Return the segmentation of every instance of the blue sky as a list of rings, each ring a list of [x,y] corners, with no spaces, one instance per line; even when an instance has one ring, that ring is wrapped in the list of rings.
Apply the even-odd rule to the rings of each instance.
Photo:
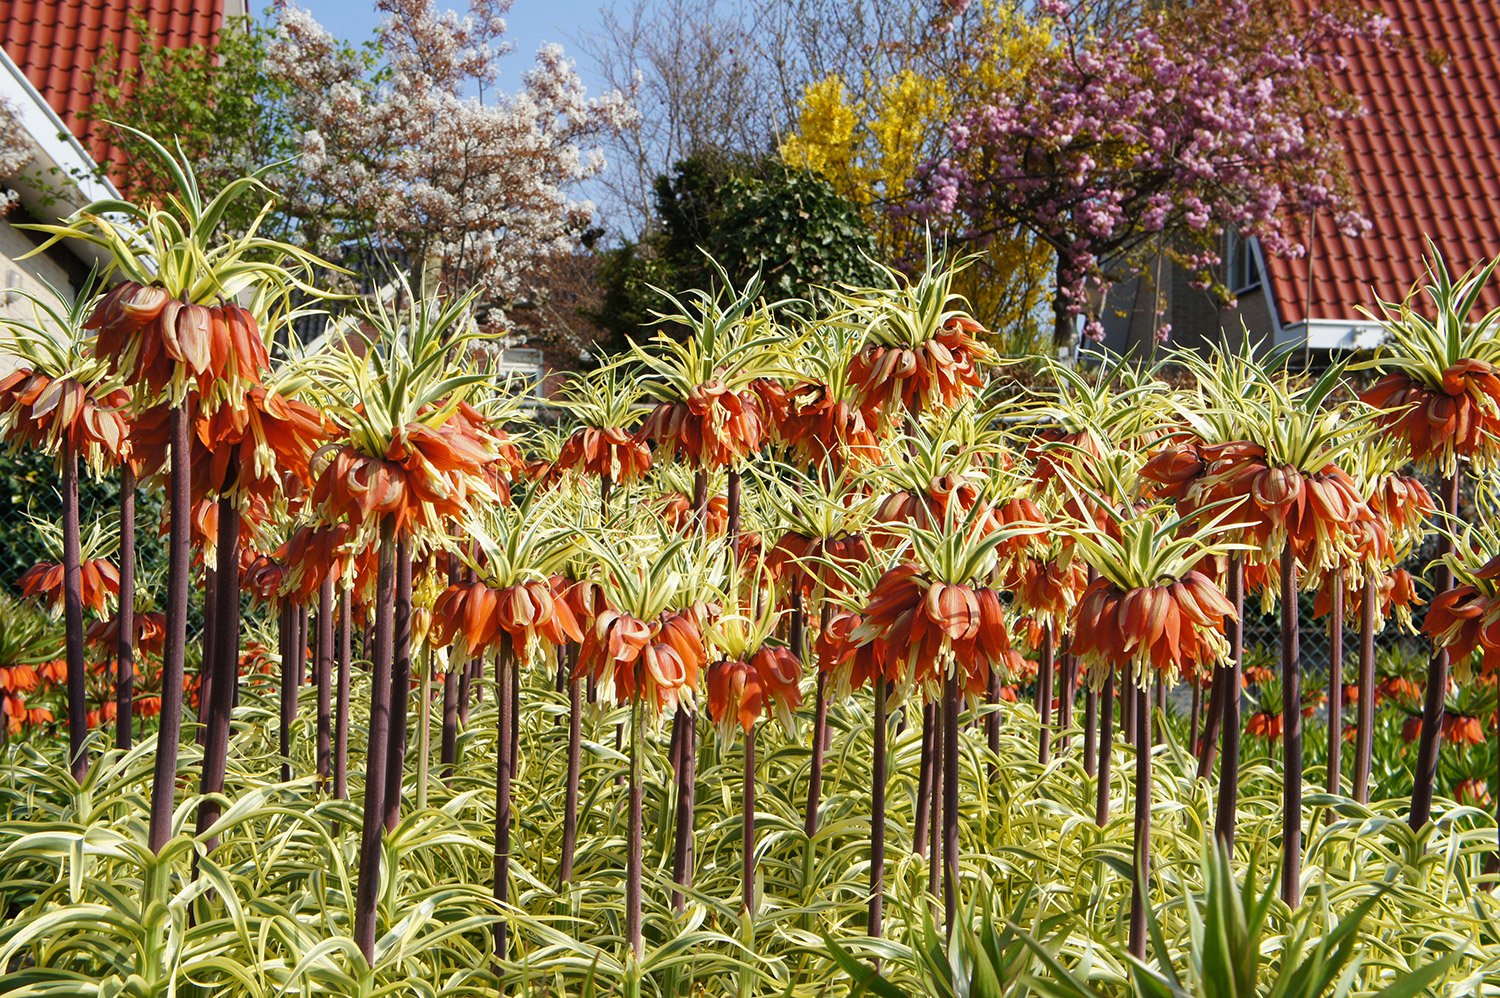
[[[591,93],[600,89],[589,70],[588,62],[572,43],[599,25],[602,0],[516,0],[507,18],[508,37],[515,50],[502,62],[502,83],[508,87],[516,86],[539,46],[547,42],[561,43],[577,64]],[[358,42],[372,37],[379,21],[373,0],[293,0],[310,11],[335,36]],[[252,8],[263,14],[272,4],[268,0],[252,0]],[[464,6],[464,0],[438,0],[442,6],[453,8]]]

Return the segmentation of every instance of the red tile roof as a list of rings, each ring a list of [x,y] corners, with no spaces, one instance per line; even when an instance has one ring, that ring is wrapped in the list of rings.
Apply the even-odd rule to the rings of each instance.
[[[224,18],[225,0],[0,0],[0,24],[4,25],[3,48],[97,161],[119,158],[106,136],[108,130],[82,119],[82,113],[92,102],[91,69],[110,43],[120,52],[123,67],[137,67],[143,43],[176,47],[214,43]],[[135,28],[133,14],[143,18],[151,30],[145,39]]]
[[[1423,236],[1431,236],[1451,268],[1459,271],[1500,252],[1500,4],[1470,0],[1362,0],[1362,6],[1385,13],[1401,36],[1397,46],[1384,47],[1370,41],[1346,44],[1347,66],[1336,76],[1341,87],[1359,97],[1367,112],[1339,126],[1355,191],[1373,228],[1361,238],[1341,236],[1326,217],[1316,221],[1306,258],[1267,260],[1281,324],[1291,325],[1306,319],[1356,319],[1356,304],[1374,307],[1373,295],[1399,301],[1422,274]],[[1500,306],[1500,290],[1492,287],[1485,307]]]

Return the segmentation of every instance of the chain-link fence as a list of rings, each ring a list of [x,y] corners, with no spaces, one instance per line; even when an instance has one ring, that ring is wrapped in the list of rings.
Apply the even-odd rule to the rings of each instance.
[[[38,529],[37,523],[61,524],[62,504],[57,470],[51,458],[34,450],[12,452],[0,449],[0,589],[15,595],[20,576],[35,563],[61,559],[43,530]],[[138,577],[146,585],[165,569],[163,545],[154,542],[160,531],[162,505],[158,489],[143,487],[137,492],[136,507]],[[98,479],[84,473],[80,483],[80,518],[85,535],[93,523],[102,522],[111,534],[117,536],[119,509],[119,474],[115,472]],[[117,561],[117,553],[112,549],[107,557]]]

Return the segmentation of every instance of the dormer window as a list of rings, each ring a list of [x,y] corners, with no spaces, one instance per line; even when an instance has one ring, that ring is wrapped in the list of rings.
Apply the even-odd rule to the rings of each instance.
[[[1247,239],[1230,229],[1225,236],[1225,250],[1223,254],[1224,270],[1224,282],[1231,293],[1238,295],[1259,288],[1262,284],[1258,250],[1253,239]]]

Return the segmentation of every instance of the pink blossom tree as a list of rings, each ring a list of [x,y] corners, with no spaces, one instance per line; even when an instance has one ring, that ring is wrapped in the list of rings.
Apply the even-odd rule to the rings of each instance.
[[[1340,149],[1330,126],[1358,108],[1330,85],[1329,72],[1339,66],[1338,41],[1381,36],[1386,27],[1380,19],[1320,9],[1301,13],[1292,0],[1232,0],[1184,4],[1121,4],[1100,0],[1038,0],[1035,15],[1045,19],[1055,43],[1028,68],[1021,84],[965,109],[948,126],[949,149],[922,170],[917,211],[956,224],[966,237],[982,240],[1009,226],[1028,230],[1056,250],[1055,338],[1060,346],[1072,343],[1075,318],[1116,279],[1141,271],[1147,257],[1164,252],[1208,285],[1226,228],[1257,238],[1270,254],[1302,253],[1299,220],[1326,213],[1343,232],[1358,232],[1368,227],[1347,194]],[[1088,322],[1085,335],[1102,337],[1098,321]]]
[[[291,113],[303,126],[301,166],[306,182],[288,195],[305,203],[304,218],[338,218],[371,261],[387,259],[450,288],[480,287],[487,302],[500,305],[539,294],[530,280],[534,260],[571,249],[592,217],[593,206],[572,192],[603,167],[603,157],[591,144],[633,122],[635,114],[626,95],[616,91],[589,99],[574,68],[557,45],[541,48],[518,93],[497,93],[499,59],[511,49],[504,39],[509,0],[471,0],[467,16],[439,9],[434,0],[377,0],[383,17],[374,47],[362,53],[340,44],[308,13],[286,0],[276,0],[277,37],[269,51],[272,68],[291,84]]]

